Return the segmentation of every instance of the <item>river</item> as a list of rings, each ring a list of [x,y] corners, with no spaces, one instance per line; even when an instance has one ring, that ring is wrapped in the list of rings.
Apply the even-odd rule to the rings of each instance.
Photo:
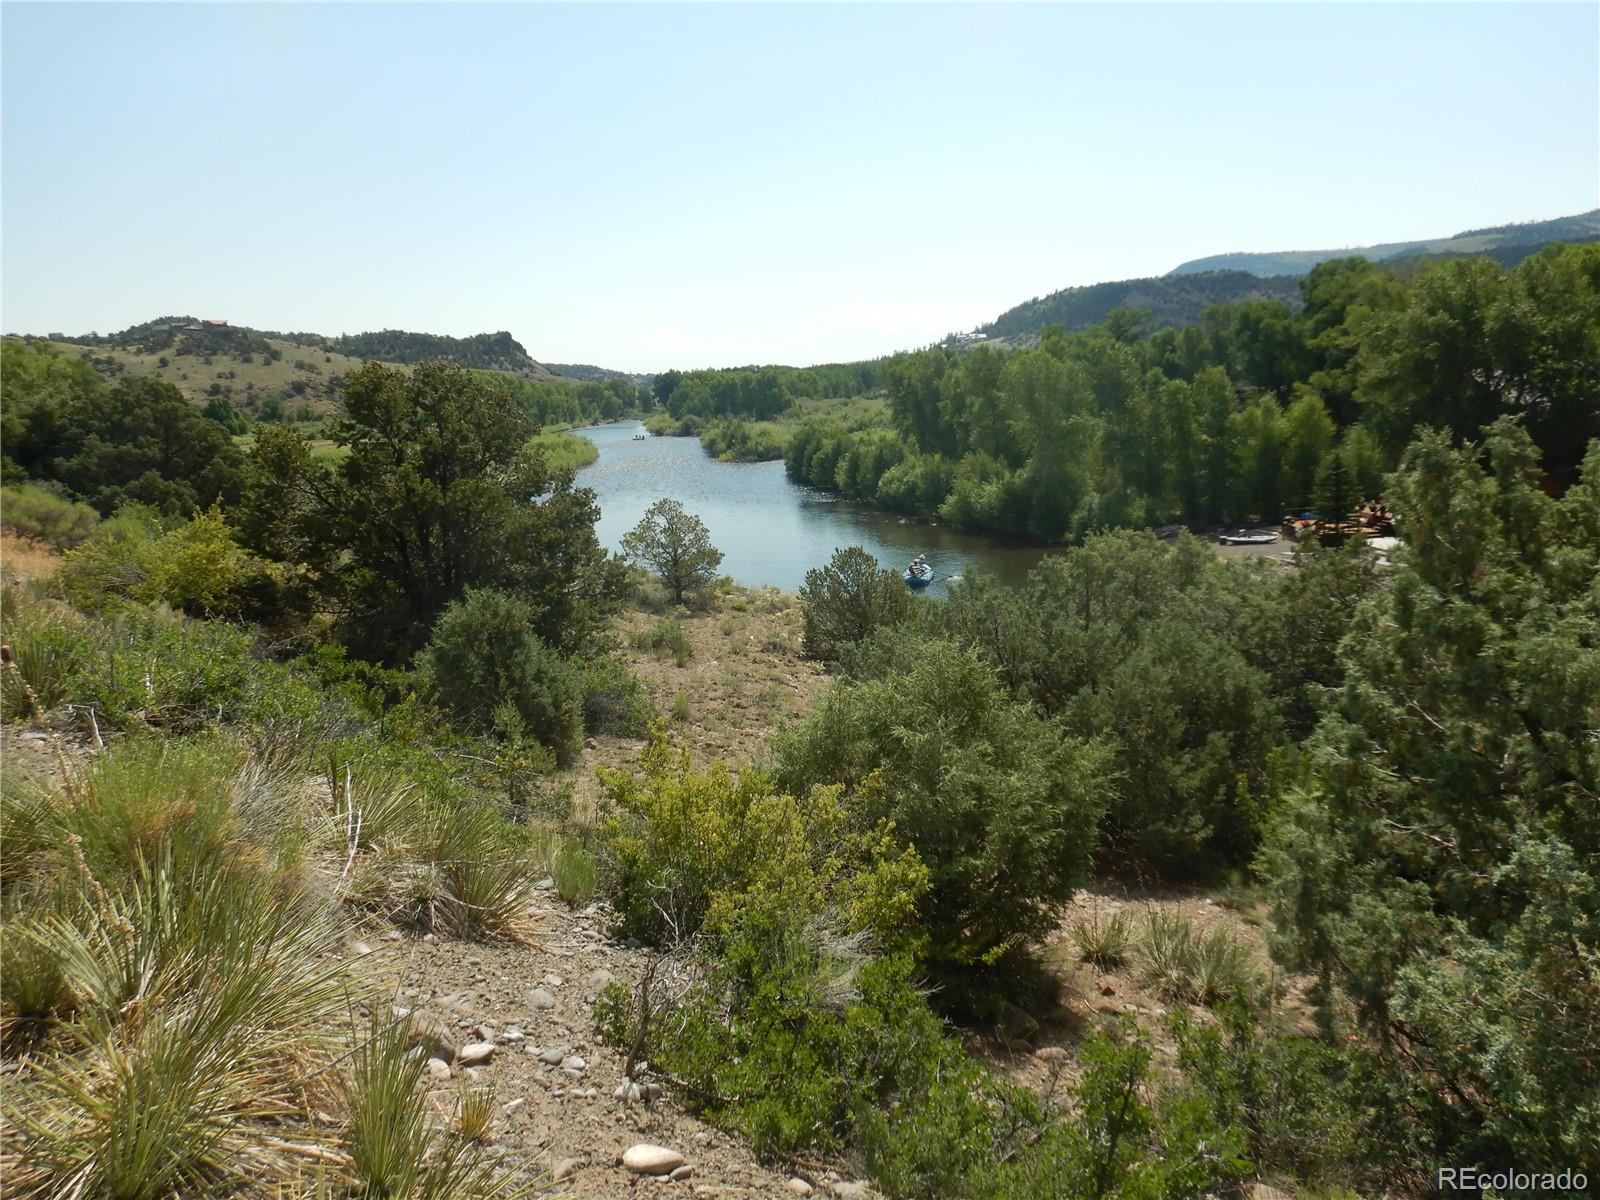
[[[999,546],[989,540],[876,511],[789,481],[782,462],[722,464],[706,453],[696,438],[652,437],[634,441],[643,424],[624,422],[575,430],[598,446],[599,460],[577,472],[578,484],[595,490],[602,513],[596,529],[603,546],[619,550],[623,535],[637,524],[650,504],[663,497],[675,499],[706,524],[713,544],[725,555],[719,570],[745,586],[798,590],[808,569],[827,563],[836,549],[860,544],[886,566],[900,571],[917,552],[927,553],[937,575],[925,594],[943,597],[950,581],[981,570],[1011,581],[1019,580],[1046,552],[1037,548]]]

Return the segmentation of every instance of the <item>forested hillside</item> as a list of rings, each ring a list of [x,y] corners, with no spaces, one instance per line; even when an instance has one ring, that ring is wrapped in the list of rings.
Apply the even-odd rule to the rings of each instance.
[[[1513,266],[1547,244],[1584,242],[1600,239],[1600,208],[1589,212],[1565,217],[1469,230],[1446,237],[1332,250],[1294,251],[1271,253],[1232,253],[1208,256],[1180,264],[1169,275],[1179,276],[1222,271],[1242,271],[1261,277],[1302,276],[1321,261],[1357,255],[1377,262],[1413,258],[1488,255],[1504,266]]]
[[[647,375],[618,371],[589,364],[547,363],[541,364],[551,373],[560,377],[575,379],[586,382],[608,382],[615,379],[623,379],[643,387],[648,387],[653,377]]]
[[[533,379],[551,378],[552,373],[536,362],[509,332],[485,333],[463,338],[395,330],[342,335],[336,338],[323,339],[321,343],[353,357],[392,363],[410,364],[433,360],[450,361],[469,368],[498,371]],[[293,338],[310,338],[314,335],[295,334]]]
[[[1103,323],[1112,311],[1121,308],[1137,308],[1149,314],[1150,321],[1159,326],[1183,326],[1197,322],[1209,306],[1254,301],[1276,301],[1296,306],[1300,302],[1297,281],[1291,278],[1262,279],[1244,271],[1219,269],[1205,274],[1175,278],[1171,276],[1111,282],[1066,289],[1016,306],[976,331],[986,337],[1020,345],[1036,337],[1046,326],[1057,325],[1072,333]]]
[[[1534,440],[1541,468],[1556,489],[1572,482],[1587,440],[1600,434],[1600,244],[1549,247],[1507,272],[1482,257],[1433,264],[1406,281],[1357,257],[1320,263],[1299,284],[1298,304],[1258,301],[1209,308],[1200,322],[1178,329],[1156,327],[1147,313],[1116,309],[1102,325],[1076,334],[1047,329],[1036,348],[1007,352],[980,345],[962,354],[942,346],[894,358],[882,366],[892,427],[855,429],[814,421],[789,438],[785,455],[791,477],[899,512],[937,517],[961,529],[1058,542],[1110,527],[1278,520],[1286,510],[1314,509],[1337,520],[1358,500],[1375,498],[1412,437],[1428,427],[1465,440],[1502,415],[1515,417]]]

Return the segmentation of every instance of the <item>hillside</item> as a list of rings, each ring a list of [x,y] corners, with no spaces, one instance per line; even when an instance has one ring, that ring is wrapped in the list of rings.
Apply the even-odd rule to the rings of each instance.
[[[93,333],[76,338],[53,332],[44,339],[56,348],[89,361],[101,374],[113,379],[124,374],[151,377],[171,383],[196,403],[222,397],[253,417],[265,412],[306,419],[326,415],[336,409],[346,376],[369,360],[403,365],[441,357],[470,368],[497,371],[523,380],[552,382],[559,378],[533,359],[507,331],[464,338],[398,331],[387,331],[330,337],[312,333],[264,331],[186,316],[166,316],[108,335]]]
[[[618,379],[625,380],[639,386],[649,387],[653,379],[653,375],[624,372],[588,364],[544,363],[543,367],[555,376],[586,382],[603,383]]]
[[[1463,231],[1447,237],[1334,249],[1256,253],[1237,252],[1204,257],[1184,262],[1170,272],[1168,277],[1225,271],[1244,272],[1257,277],[1298,276],[1308,273],[1316,264],[1336,257],[1359,256],[1375,261],[1396,261],[1406,258],[1487,254],[1508,268],[1551,242],[1581,242],[1600,238],[1600,208],[1586,213],[1546,220]]]
[[[1171,276],[1117,281],[1065,289],[1011,308],[977,331],[982,337],[1012,341],[1028,339],[1050,324],[1060,324],[1070,333],[1102,323],[1110,311],[1121,307],[1146,309],[1153,314],[1157,326],[1180,326],[1194,322],[1208,306],[1258,300],[1277,300],[1297,308],[1301,300],[1297,280],[1291,277],[1262,279],[1244,271],[1232,270],[1177,277]]]
[[[354,357],[406,364],[443,358],[470,368],[500,371],[530,379],[551,379],[554,375],[529,355],[525,348],[506,331],[479,334],[464,338],[394,330],[385,330],[326,339],[324,345]]]

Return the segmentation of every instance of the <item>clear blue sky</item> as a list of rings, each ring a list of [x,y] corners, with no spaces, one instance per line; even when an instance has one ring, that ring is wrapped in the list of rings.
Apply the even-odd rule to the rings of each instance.
[[[393,327],[457,334],[508,328],[538,358],[632,369],[852,359],[922,345],[1058,287],[1165,272],[1186,258],[1226,251],[1346,246],[1566,214],[1600,206],[1600,5],[742,7],[4,5],[0,323],[9,332],[104,331],[183,312],[260,327],[334,333]]]

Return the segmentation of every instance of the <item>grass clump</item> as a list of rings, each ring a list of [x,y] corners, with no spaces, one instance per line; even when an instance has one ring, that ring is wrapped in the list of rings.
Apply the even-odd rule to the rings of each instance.
[[[1137,961],[1140,978],[1168,1001],[1213,1005],[1226,1000],[1249,998],[1259,987],[1247,948],[1230,931],[1220,928],[1199,931],[1189,919],[1152,906],[1145,914],[1137,933]]]
[[[563,840],[552,861],[552,874],[558,894],[569,904],[587,904],[597,892],[599,876],[598,862],[595,856],[577,840]]]
[[[624,737],[646,737],[653,714],[644,686],[623,661],[614,657],[602,657],[586,662],[582,667],[580,677],[582,696],[584,731],[590,735],[611,734]]]
[[[1088,916],[1072,920],[1069,931],[1081,961],[1092,964],[1104,971],[1126,965],[1135,941],[1133,923],[1126,911],[1118,911],[1107,914],[1097,905]]]
[[[0,488],[0,526],[18,536],[40,542],[59,552],[70,550],[88,539],[99,522],[99,515],[89,505],[67,499],[32,483]]]
[[[421,1115],[420,1060],[407,1058],[404,1032],[375,1027],[363,1040],[340,1032],[361,987],[339,949],[347,932],[338,907],[304,877],[304,845],[321,837],[292,775],[250,756],[235,737],[144,738],[118,742],[54,794],[6,785],[0,861],[0,1032],[9,1055],[29,1050],[4,1092],[7,1193],[25,1197],[74,1195],[159,1200],[195,1195],[275,1196],[303,1185],[306,1163],[339,1164],[325,1179],[346,1195],[491,1197],[517,1191],[486,1160],[470,1135],[476,1098],[463,1131],[439,1132]],[[531,878],[527,834],[514,830],[492,809],[438,801],[407,825],[393,811],[377,823],[394,874],[435,880],[435,920],[454,931],[503,931],[517,918]],[[375,775],[367,792],[398,810],[393,779]],[[322,1116],[342,1100],[350,1105],[342,1133]]]
[[[494,1110],[495,1093],[492,1086],[463,1086],[457,1102],[456,1128],[460,1136],[470,1142],[483,1143],[488,1141]]]
[[[421,1083],[424,1059],[408,1049],[408,1029],[403,1022],[382,1023],[375,1018],[354,1051],[340,1085],[349,1114],[341,1141],[353,1164],[355,1196],[388,1198],[506,1200],[532,1194],[532,1182],[519,1183],[497,1169],[483,1144],[492,1107],[492,1092],[485,1088],[462,1092],[456,1130],[441,1129],[430,1116]]]
[[[85,1194],[150,1198],[254,1186],[263,1165],[250,1152],[265,1137],[318,1136],[299,1116],[321,1100],[317,1076],[336,1054],[329,1031],[348,995],[341,962],[326,957],[340,935],[324,911],[236,848],[203,864],[181,864],[168,847],[107,888],[81,859],[60,869],[55,909],[26,922],[7,921],[6,940],[26,946],[35,981],[51,976],[60,995],[56,1030],[7,1090],[6,1115],[16,1132],[14,1163],[7,1180],[19,1195],[57,1194],[70,1185]],[[20,982],[8,971],[5,1014],[10,1022],[24,1015]]]
[[[6,636],[21,676],[57,724],[104,731],[156,729],[179,733],[232,724],[244,725],[264,746],[293,749],[341,724],[346,706],[336,697],[323,694],[301,673],[283,664],[261,660],[251,634],[223,622],[188,618],[170,611],[130,603],[98,615],[89,615],[56,601],[8,591],[5,600]],[[7,719],[27,719],[31,706],[17,678],[7,671],[0,683],[0,697]]]
[[[656,621],[650,628],[634,632],[630,640],[635,649],[649,652],[660,658],[672,658],[677,666],[686,666],[693,657],[693,647],[687,631],[677,619],[669,617]]]

